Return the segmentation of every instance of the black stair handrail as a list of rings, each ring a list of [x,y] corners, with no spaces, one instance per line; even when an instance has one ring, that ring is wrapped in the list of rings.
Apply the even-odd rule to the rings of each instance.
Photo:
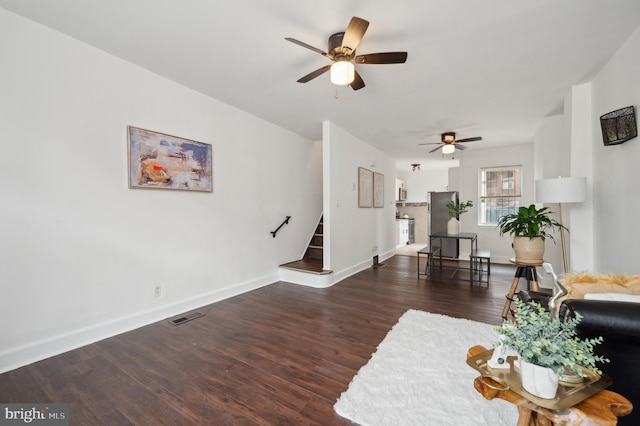
[[[290,220],[291,216],[286,216],[286,218],[275,231],[270,231],[274,239],[276,236],[276,234],[284,225],[289,223],[289,218]]]

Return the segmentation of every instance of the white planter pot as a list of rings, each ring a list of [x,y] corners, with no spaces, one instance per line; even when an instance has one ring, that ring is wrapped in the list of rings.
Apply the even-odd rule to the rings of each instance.
[[[459,221],[455,218],[451,218],[447,223],[447,234],[454,235],[459,235],[460,233],[460,225]]]
[[[543,367],[520,360],[520,365],[519,367],[522,386],[526,391],[535,396],[545,399],[551,399],[555,397],[557,392],[559,378],[557,374],[550,368]]]
[[[544,240],[539,237],[531,238],[518,236],[513,239],[513,246],[517,262],[526,263],[542,263],[545,247]]]

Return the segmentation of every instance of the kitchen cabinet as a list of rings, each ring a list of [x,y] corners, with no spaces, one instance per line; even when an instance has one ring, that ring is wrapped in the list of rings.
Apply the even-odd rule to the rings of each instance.
[[[397,236],[398,234],[397,243],[397,247],[401,247],[407,244],[408,244],[408,220],[399,219],[395,222],[397,222]]]
[[[406,200],[406,190],[404,181],[401,180],[396,178],[395,193],[395,201],[398,202]]]
[[[397,247],[400,247],[406,245],[415,243],[415,218],[400,218],[396,219],[397,227]]]

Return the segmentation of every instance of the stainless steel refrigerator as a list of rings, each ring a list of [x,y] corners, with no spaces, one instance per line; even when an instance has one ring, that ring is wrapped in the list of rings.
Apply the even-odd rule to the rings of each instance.
[[[451,201],[458,202],[458,192],[452,191],[447,192],[430,192],[430,234],[443,233],[447,234],[447,223],[450,219],[446,205]],[[459,254],[459,241],[456,239],[442,239],[442,257],[458,258]],[[439,244],[440,240],[434,240],[434,245]]]

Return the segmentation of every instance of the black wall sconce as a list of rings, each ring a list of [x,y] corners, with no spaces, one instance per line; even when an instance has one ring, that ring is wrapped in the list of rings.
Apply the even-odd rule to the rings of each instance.
[[[601,116],[600,119],[604,145],[606,146],[620,144],[629,140],[637,136],[637,129],[635,115],[635,110],[633,106],[629,106],[606,114]]]

